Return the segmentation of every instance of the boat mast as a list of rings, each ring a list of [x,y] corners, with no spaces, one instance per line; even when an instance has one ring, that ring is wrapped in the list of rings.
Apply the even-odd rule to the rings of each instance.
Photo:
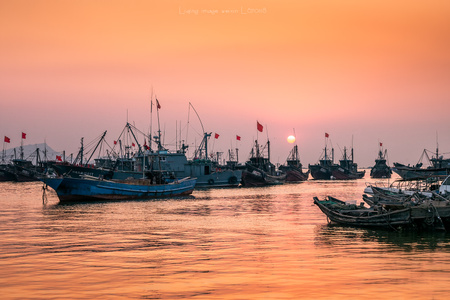
[[[352,136],[352,143],[351,154],[351,158],[352,164],[354,160],[354,156],[353,141],[353,134]]]
[[[153,101],[152,102],[153,96],[153,87],[152,85],[151,92],[150,115],[150,128],[149,141],[149,145],[150,153],[152,150],[152,121]],[[144,150],[146,150],[145,148]]]
[[[83,141],[84,137],[82,137],[81,140],[80,155],[80,165],[83,165],[83,154],[84,150]]]
[[[20,160],[23,160],[24,159],[23,146],[23,133],[22,136],[20,150]]]
[[[436,158],[438,161],[439,157],[439,153],[438,146],[439,148],[438,143],[438,134],[436,131]]]

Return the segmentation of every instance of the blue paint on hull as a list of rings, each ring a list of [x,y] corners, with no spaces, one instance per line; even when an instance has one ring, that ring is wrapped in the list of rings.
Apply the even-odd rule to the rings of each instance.
[[[76,178],[65,177],[63,178],[43,178],[42,181],[55,190],[61,202],[68,201],[84,201],[107,200],[147,199],[176,196],[188,195],[192,193],[197,179],[186,179],[167,184],[155,185],[137,184],[104,180]]]

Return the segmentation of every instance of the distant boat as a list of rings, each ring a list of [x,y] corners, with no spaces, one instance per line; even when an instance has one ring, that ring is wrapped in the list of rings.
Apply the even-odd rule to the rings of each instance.
[[[132,125],[127,123],[123,132],[127,131],[131,133],[137,149],[135,153],[130,153],[130,146],[125,146],[125,151],[120,150],[121,156],[115,155],[115,159],[109,158],[101,158],[95,159],[94,165],[88,163],[92,155],[87,161],[83,161],[83,141],[81,144],[80,152],[75,160],[78,163],[72,164],[65,162],[54,164],[54,170],[61,176],[79,178],[85,175],[110,179],[122,180],[131,178],[138,179],[142,178],[150,172],[158,172],[164,179],[169,181],[188,177],[197,178],[196,183],[196,187],[206,188],[213,187],[236,187],[240,184],[242,171],[237,169],[233,170],[219,165],[208,158],[208,138],[212,135],[209,133],[204,133],[202,142],[192,160],[187,159],[185,151],[187,147],[183,144],[180,150],[174,151],[170,151],[161,144],[160,132],[158,130],[158,136],[153,137],[153,141],[157,144],[157,149],[153,150],[144,144],[144,146],[140,145],[134,133]],[[102,141],[106,131],[95,147],[96,150]],[[118,144],[122,147],[120,140],[118,138]]]
[[[254,148],[253,146],[250,159],[246,163],[246,169],[242,171],[242,185],[248,187],[262,186],[271,185],[283,184],[286,179],[286,174],[281,174],[281,172],[277,171],[275,165],[270,162],[270,141],[268,140],[264,148],[261,150],[257,140],[255,140]],[[267,152],[267,158],[263,154],[263,149],[266,148]]]
[[[365,170],[363,171],[358,171],[357,169],[357,165],[354,161],[353,148],[351,150],[351,155],[347,157],[347,151],[345,147],[344,148],[343,159],[339,160],[339,165],[336,165],[332,166],[332,175],[334,179],[341,180],[345,180],[358,179],[363,178],[365,174]]]
[[[387,165],[386,160],[387,154],[387,150],[385,150],[383,155],[382,146],[380,142],[380,147],[379,149],[378,156],[375,161],[375,165],[372,168],[370,174],[371,178],[391,178],[392,172],[391,168]]]
[[[11,181],[16,181],[16,177],[15,174],[8,170],[9,169],[9,165],[5,164],[1,164],[3,165],[0,165],[0,182]]]
[[[54,162],[48,161],[42,162],[39,154],[40,152],[39,147],[31,154],[36,156],[36,162],[34,165],[32,161],[23,158],[23,154],[20,155],[21,158],[16,158],[11,160],[10,164],[2,164],[0,167],[0,181],[30,182],[39,180],[38,177],[42,176],[46,171],[49,165],[50,165]]]
[[[113,180],[107,180],[84,175],[83,178],[60,177],[52,178],[42,178],[41,180],[48,186],[55,190],[61,202],[75,202],[90,201],[113,200],[150,199],[188,195],[192,193],[195,185],[196,179],[187,178],[164,184],[156,184],[150,179]]]
[[[411,179],[417,179],[435,176],[441,176],[450,175],[450,158],[445,158],[439,154],[439,150],[437,147],[436,150],[435,155],[430,159],[428,155],[428,150],[424,150],[421,157],[418,161],[422,161],[422,159],[424,155],[431,165],[425,168],[424,168],[422,162],[420,162],[413,166],[401,164],[402,163],[395,162],[392,170],[400,176],[401,178],[406,180]]]
[[[331,156],[327,147],[329,135],[326,132],[325,137],[325,146],[324,150],[323,155],[319,160],[318,164],[310,165],[309,163],[308,168],[313,179],[320,180],[328,180],[332,179],[332,168],[334,164],[334,150],[335,149],[331,148]]]
[[[299,182],[307,180],[310,172],[309,169],[307,172],[303,172],[302,165],[299,158],[298,150],[298,146],[296,144],[291,151],[286,162],[286,165],[283,165],[279,166],[279,170],[280,170],[285,173],[286,173],[286,182]]]
[[[235,168],[236,165],[220,165],[218,161],[211,160],[208,154],[208,139],[212,134],[205,132],[200,146],[196,149],[193,160],[186,160],[184,164],[184,176],[188,176],[197,178],[196,187],[200,188],[223,187],[236,187],[241,183],[242,175],[242,170]]]

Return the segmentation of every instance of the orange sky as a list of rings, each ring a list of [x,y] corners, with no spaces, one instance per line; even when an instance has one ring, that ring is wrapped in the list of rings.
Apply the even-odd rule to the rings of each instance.
[[[215,151],[225,151],[235,145],[235,134],[241,135],[240,160],[247,158],[253,140],[256,136],[256,119],[265,126],[264,141],[268,133],[272,143],[272,162],[283,163],[291,147],[285,140],[295,127],[303,164],[316,163],[324,145],[324,132],[328,132],[336,148],[350,147],[353,135],[356,160],[362,167],[372,165],[378,150],[378,141],[383,142],[389,152],[390,162],[416,163],[424,148],[434,150],[438,133],[441,152],[450,152],[448,113],[450,109],[450,1],[365,1],[349,0],[279,1],[259,0],[221,1],[217,0],[113,1],[109,0],[11,1],[0,0],[0,135],[8,135],[13,142],[8,146],[20,145],[20,131],[27,132],[27,143],[41,143],[44,139],[56,150],[76,151],[81,137],[89,141],[107,129],[110,141],[117,136],[128,118],[144,131],[149,127],[149,102],[151,86],[161,103],[161,123],[165,130],[167,143],[173,143],[176,120],[186,125],[189,100],[195,106],[207,131],[220,133],[220,138],[213,142]],[[200,142],[192,129],[188,138],[192,144]]]

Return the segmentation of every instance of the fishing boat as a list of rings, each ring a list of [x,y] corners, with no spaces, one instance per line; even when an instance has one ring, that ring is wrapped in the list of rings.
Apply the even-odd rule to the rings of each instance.
[[[439,149],[437,146],[435,154],[430,158],[428,154],[432,152],[424,149],[418,163],[412,166],[394,162],[392,170],[399,175],[402,179],[413,179],[426,177],[430,177],[438,175],[450,175],[450,158],[445,158],[439,154]],[[425,156],[428,161],[429,165],[428,167],[423,167],[422,161]]]
[[[11,181],[16,181],[16,177],[15,174],[10,171],[9,170],[9,165],[5,164],[1,164],[0,167],[0,182]]]
[[[378,156],[375,160],[375,164],[371,169],[370,174],[371,178],[391,178],[392,173],[392,169],[387,165],[387,158],[386,160],[387,154],[387,149],[386,149],[383,154],[382,143],[380,143],[379,149]]]
[[[329,134],[325,132],[325,147],[322,155],[318,163],[313,165],[309,164],[308,168],[313,179],[320,180],[328,180],[332,179],[332,169],[334,165],[334,148],[331,148],[331,156],[327,147],[328,143]]]
[[[354,153],[352,147],[350,156],[347,156],[347,151],[345,146],[344,148],[343,155],[343,159],[339,160],[339,165],[333,165],[331,169],[332,177],[338,180],[345,180],[358,179],[363,178],[365,174],[365,170],[363,171],[357,171],[357,165],[354,161]]]
[[[201,143],[194,153],[194,158],[190,160],[186,160],[184,164],[184,176],[189,176],[197,178],[196,187],[200,188],[223,187],[236,187],[241,183],[242,175],[242,170],[232,166],[222,165],[219,164],[219,157],[215,160],[210,159],[212,158],[208,153],[208,140],[211,136],[212,133],[204,132],[203,138]]]
[[[411,224],[411,217],[410,208],[404,208],[400,210],[392,211],[384,211],[373,208],[367,208],[363,206],[358,206],[354,204],[349,204],[344,201],[328,196],[325,200],[320,200],[316,197],[314,197],[314,204],[318,206],[321,211],[326,215],[329,221],[343,225],[363,227],[371,227],[388,229]]]
[[[364,207],[363,202],[358,206],[354,204],[349,204],[344,201],[328,196],[325,200],[320,200],[314,196],[314,203],[327,217],[329,221],[343,225],[362,227],[366,227],[388,229],[396,229],[400,227],[425,228],[440,230],[445,230],[445,226],[450,222],[450,200],[445,200],[441,201],[437,200],[427,200],[415,205],[409,202],[399,206],[392,206],[378,205],[368,208]]]
[[[307,172],[303,172],[302,165],[299,158],[298,150],[298,146],[296,145],[295,144],[289,155],[286,161],[286,165],[283,165],[279,166],[279,170],[285,173],[286,175],[286,182],[299,182],[307,180],[310,172],[309,169]]]
[[[65,177],[51,177],[41,178],[44,184],[55,190],[60,202],[74,202],[112,200],[152,199],[188,195],[192,193],[195,185],[196,179],[186,178],[168,183],[157,184],[152,178],[121,180],[108,180],[101,178],[89,176],[83,176],[79,178]]]
[[[180,149],[172,151],[164,147],[161,141],[161,130],[153,138],[148,137],[150,145],[139,143],[135,133],[137,129],[128,122],[114,144],[119,148],[112,148],[107,157],[94,159],[94,164],[90,163],[95,151],[100,148],[104,140],[106,130],[98,141],[89,143],[95,146],[85,152],[82,138],[80,150],[74,162],[70,164],[66,162],[57,163],[54,168],[58,175],[68,177],[79,178],[85,175],[107,179],[123,180],[132,178],[139,179],[149,172],[157,172],[168,181],[188,177],[197,178],[196,187],[206,188],[213,187],[236,187],[240,184],[242,171],[229,169],[219,166],[217,162],[211,160],[208,155],[208,143],[211,133],[204,133],[202,142],[195,152],[193,159],[189,160],[186,155],[187,146],[180,143]],[[122,143],[122,140],[128,140],[130,145]],[[152,148],[152,143],[157,145]],[[84,159],[88,154],[88,158]]]
[[[270,141],[268,140],[266,144],[261,147],[258,142],[258,140],[255,140],[254,147],[252,147],[251,154],[249,159],[246,163],[246,169],[242,171],[242,185],[247,187],[251,187],[273,185],[283,184],[286,180],[286,174],[282,174],[281,172],[277,171],[275,165],[270,162]],[[267,152],[266,156],[263,154]]]
[[[434,176],[432,177],[426,177],[410,179],[398,179],[393,182],[389,184],[385,182],[379,182],[368,184],[364,190],[365,194],[373,195],[375,193],[374,190],[382,190],[394,194],[412,195],[416,193],[420,194],[429,198],[433,197],[433,193],[437,193],[444,194],[450,192],[450,181],[447,176]]]

